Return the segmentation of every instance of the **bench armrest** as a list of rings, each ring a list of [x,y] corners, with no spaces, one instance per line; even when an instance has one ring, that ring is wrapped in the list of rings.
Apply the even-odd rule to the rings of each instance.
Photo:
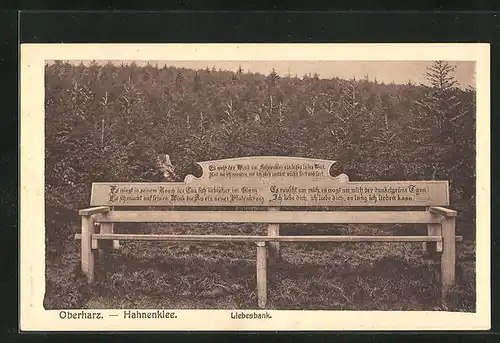
[[[457,215],[457,211],[449,209],[442,207],[431,207],[430,206],[429,211],[434,214],[439,214],[448,217],[456,217]]]
[[[79,215],[84,216],[88,216],[99,213],[105,213],[110,211],[110,208],[106,206],[98,206],[100,207],[95,207],[84,209],[79,210]]]

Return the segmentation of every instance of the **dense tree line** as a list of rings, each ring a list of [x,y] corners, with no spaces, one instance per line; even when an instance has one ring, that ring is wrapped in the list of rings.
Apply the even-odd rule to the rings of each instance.
[[[76,65],[60,62],[46,66],[46,214],[49,237],[81,207],[88,205],[91,183],[95,181],[145,181],[162,180],[156,163],[158,154],[169,154],[179,182],[188,173],[197,173],[196,161],[255,155],[283,155],[337,160],[339,169],[335,172],[345,172],[353,180],[443,179],[451,181],[452,204],[461,210],[464,220],[472,222],[475,209],[475,89],[458,89],[453,76],[453,69],[448,63],[437,61],[427,72],[431,86],[385,84],[367,80],[322,79],[318,74],[296,77],[281,77],[273,70],[267,75],[247,73],[240,67],[235,71],[221,71],[209,66],[201,70],[167,67],[105,64]]]

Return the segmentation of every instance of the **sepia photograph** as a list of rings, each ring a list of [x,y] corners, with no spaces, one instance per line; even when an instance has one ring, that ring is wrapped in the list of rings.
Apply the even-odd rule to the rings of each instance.
[[[245,54],[232,59],[220,54],[218,58],[160,58],[145,54],[129,59],[60,53],[43,57],[43,92],[36,100],[43,103],[43,117],[38,119],[36,155],[41,153],[37,180],[44,182],[36,206],[43,214],[41,242],[35,236],[25,237],[44,254],[36,260],[43,270],[42,311],[54,312],[59,321],[90,319],[172,321],[206,310],[218,310],[227,321],[256,321],[265,326],[284,313],[311,313],[310,323],[321,313],[371,314],[423,313],[476,315],[480,312],[478,280],[489,276],[478,269],[478,255],[490,227],[478,227],[478,200],[478,60],[466,56],[410,58],[374,58],[330,59],[322,55],[284,59]],[[218,329],[242,328],[235,323]],[[482,283],[482,289],[489,293],[489,285]]]

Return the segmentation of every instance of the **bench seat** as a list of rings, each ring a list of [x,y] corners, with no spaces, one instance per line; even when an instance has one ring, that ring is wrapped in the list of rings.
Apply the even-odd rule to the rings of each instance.
[[[135,222],[144,223],[199,223],[203,222],[210,223],[293,223],[297,224],[314,223],[331,223],[374,224],[416,224],[420,223],[439,224],[447,212],[415,211],[353,211],[349,212],[343,211],[336,212],[322,211],[201,211],[116,211],[96,212],[89,209],[81,211],[79,215],[91,215],[96,214],[93,218],[95,222],[106,223],[131,223]]]

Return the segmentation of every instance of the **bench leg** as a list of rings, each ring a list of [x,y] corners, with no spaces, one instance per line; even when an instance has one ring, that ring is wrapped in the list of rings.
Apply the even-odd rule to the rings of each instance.
[[[444,217],[442,224],[443,249],[441,256],[441,296],[443,300],[444,300],[448,292],[455,284],[456,245],[455,230],[455,217]]]
[[[120,246],[119,240],[113,240],[112,242],[112,246],[113,250],[117,250],[121,247]],[[114,223],[109,223],[110,227],[110,233],[114,233]],[[114,207],[111,207],[110,210],[113,211],[114,209]]]
[[[278,261],[280,258],[280,243],[278,242],[269,242],[269,255],[270,261]],[[280,228],[279,224],[268,224],[268,236],[279,236],[280,234],[279,232]]]
[[[120,249],[120,244],[119,240],[113,240],[112,242],[112,246],[113,250],[117,250]],[[111,233],[114,233],[114,223],[112,223],[110,224],[111,228]]]
[[[271,262],[277,261],[280,260],[281,255],[280,254],[280,243],[278,242],[270,242],[269,245],[269,257]],[[267,232],[268,236],[279,236],[280,234],[280,225],[278,224],[268,224]],[[280,211],[279,207],[272,207],[267,210],[271,211]]]
[[[115,241],[104,240],[100,240],[98,243],[98,255],[100,259],[103,258],[106,253],[111,249],[116,249],[115,245]],[[99,232],[103,234],[112,234],[114,230],[113,229],[113,223],[100,223],[99,228],[100,226],[100,230]]]
[[[259,308],[265,308],[267,303],[267,267],[266,262],[267,264],[266,251],[266,242],[257,242],[257,259],[256,263],[257,269],[257,284],[258,304]]]
[[[81,267],[82,271],[86,277],[88,282],[91,283],[94,281],[94,270],[95,258],[94,254],[92,238],[92,234],[95,233],[95,229],[93,221],[91,216],[82,216],[81,241]]]
[[[443,246],[442,242],[423,242],[423,251],[424,253],[428,253],[431,255],[435,255],[435,253],[444,251],[443,250]],[[439,224],[427,224],[427,232],[428,236],[442,236],[442,232],[441,225]]]
[[[100,233],[107,234],[113,234],[114,232],[114,223],[101,223],[100,226]],[[116,250],[120,248],[120,245],[118,240],[112,240],[111,243],[111,249]],[[105,243],[104,247],[108,249],[109,241],[103,241],[100,243]],[[102,254],[101,251],[100,254]]]

